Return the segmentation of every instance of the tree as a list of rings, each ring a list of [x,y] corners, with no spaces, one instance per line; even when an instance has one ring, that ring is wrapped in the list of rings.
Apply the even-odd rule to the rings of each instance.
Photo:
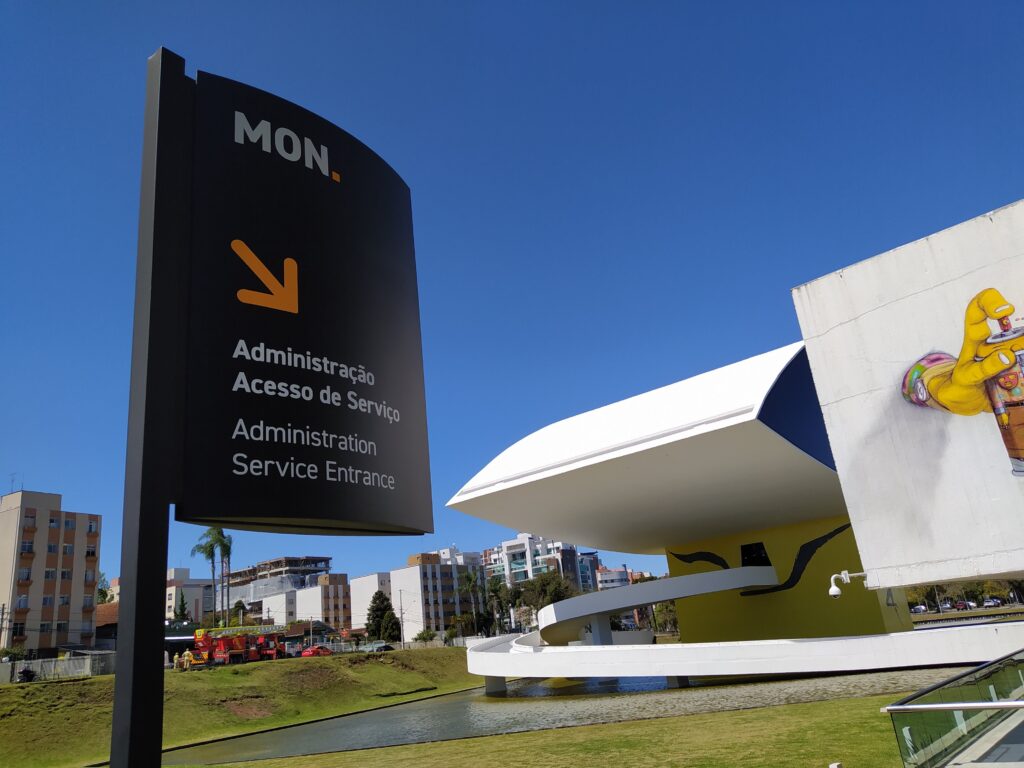
[[[390,598],[382,591],[378,590],[373,596],[367,611],[366,626],[366,634],[368,639],[384,639],[382,633],[382,623],[385,615],[390,612],[393,616],[394,610]]]
[[[470,614],[460,614],[455,617],[454,621],[460,635],[464,636],[468,636],[475,631],[473,624],[474,620]]]
[[[471,607],[474,634],[477,634],[477,593],[479,589],[480,583],[478,575],[476,571],[469,568],[459,575],[459,590],[460,594],[464,593],[469,595]]]
[[[231,609],[231,621],[240,626],[244,624],[246,607],[243,601],[239,599],[234,604]]]
[[[676,613],[676,605],[675,601],[667,601],[656,604],[655,609],[656,620],[662,631],[676,631],[678,628],[678,621]]]
[[[96,598],[96,604],[102,604],[112,602],[114,598],[108,579],[102,571],[99,571],[98,576]]]
[[[184,591],[179,591],[179,600],[177,606],[175,607],[173,617],[175,621],[182,622],[191,622],[192,618],[186,604]]]
[[[398,620],[392,609],[388,610],[383,615],[380,626],[380,639],[386,642],[395,642],[400,640],[401,636],[401,628]]]
[[[223,529],[217,529],[221,531],[218,543],[218,547],[220,551],[221,563],[221,574],[223,594],[223,604],[225,608],[230,604],[230,578],[232,546],[233,540],[231,536],[223,533]],[[226,616],[225,626],[229,625],[230,621],[230,617]]]
[[[420,631],[414,638],[415,641],[427,643],[432,641],[436,638],[437,634],[434,630],[427,628]]]
[[[211,569],[211,587],[216,589],[216,570],[217,544],[210,532],[215,529],[210,528],[201,535],[197,544],[192,547],[190,554],[193,558],[198,555],[209,561]],[[216,594],[214,597],[214,608],[213,613],[216,614]],[[199,619],[205,624],[205,610],[204,616]]]
[[[490,578],[487,583],[487,605],[497,625],[497,632],[504,631],[507,625],[509,611],[512,605],[509,589],[503,577],[498,574]]]
[[[521,590],[520,604],[528,607],[535,611],[553,603],[575,596],[578,592],[574,585],[555,570],[539,574],[532,579],[522,583]]]

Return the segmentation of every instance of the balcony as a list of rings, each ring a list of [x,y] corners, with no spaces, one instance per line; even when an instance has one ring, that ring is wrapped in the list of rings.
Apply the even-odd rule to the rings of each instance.
[[[34,519],[26,519],[23,524],[22,529],[24,532],[33,533],[37,530],[36,523]]]
[[[16,606],[13,608],[13,612],[16,616],[21,615],[25,615],[29,610],[29,606]]]
[[[82,613],[90,613],[95,610],[95,606],[91,604],[83,605],[81,609]]]
[[[23,643],[27,639],[27,635],[23,633],[19,634],[14,634],[11,639],[13,643]]]
[[[96,540],[98,538],[99,534],[98,530],[87,530],[86,536],[88,541]]]
[[[17,586],[30,586],[33,580],[30,578],[23,578],[19,577],[16,582]]]
[[[33,549],[19,549],[19,558],[25,560],[30,560],[34,557],[35,553]]]
[[[91,561],[89,560],[95,561],[97,557],[96,551],[92,551],[86,550],[85,557],[86,561]]]

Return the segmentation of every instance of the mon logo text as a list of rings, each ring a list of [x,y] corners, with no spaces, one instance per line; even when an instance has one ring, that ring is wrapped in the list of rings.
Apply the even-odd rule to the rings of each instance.
[[[340,173],[329,170],[329,158],[327,146],[317,144],[307,137],[301,137],[293,131],[285,127],[272,128],[268,120],[261,120],[254,127],[243,112],[235,110],[234,115],[234,142],[242,145],[247,141],[258,145],[266,153],[276,152],[280,157],[292,162],[304,161],[306,168],[319,171],[323,175],[329,177],[336,182],[340,182]]]

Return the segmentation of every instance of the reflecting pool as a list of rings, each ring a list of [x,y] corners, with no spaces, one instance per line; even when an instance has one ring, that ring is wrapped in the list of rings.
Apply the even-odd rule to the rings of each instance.
[[[786,680],[735,682],[701,680],[694,688],[666,689],[665,678],[589,679],[585,681],[558,679],[509,681],[507,696],[487,697],[482,688],[281,729],[165,752],[163,765],[210,764],[379,747],[581,725],[663,717],[916,690],[949,678],[957,669],[895,671]]]

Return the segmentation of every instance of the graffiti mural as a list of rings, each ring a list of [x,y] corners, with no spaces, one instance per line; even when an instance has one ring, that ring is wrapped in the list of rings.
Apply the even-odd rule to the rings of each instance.
[[[1024,477],[1024,332],[1024,326],[1014,327],[1011,319],[1015,309],[998,290],[989,287],[972,298],[965,311],[963,344],[958,358],[943,352],[931,352],[920,359],[907,371],[902,384],[902,393],[905,400],[913,405],[941,410],[956,415],[973,416],[983,412],[993,413],[1009,457],[1013,476]]]

